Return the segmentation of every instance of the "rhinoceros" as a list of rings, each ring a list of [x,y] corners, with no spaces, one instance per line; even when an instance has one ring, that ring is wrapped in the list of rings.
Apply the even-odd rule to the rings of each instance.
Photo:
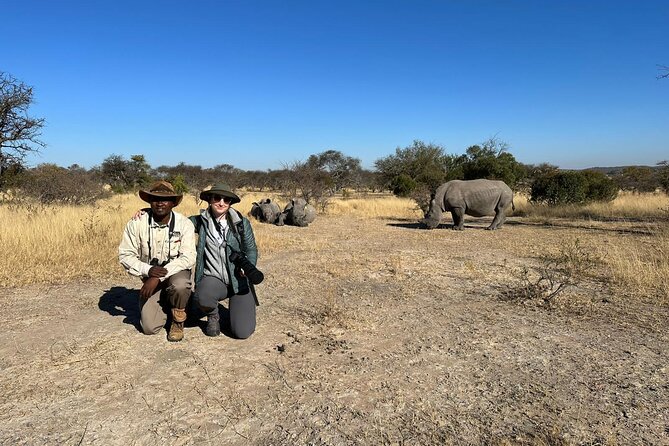
[[[296,226],[305,227],[310,223],[314,221],[316,216],[316,209],[302,198],[293,198],[286,206],[283,211],[279,216],[276,223],[279,227],[285,224]]]
[[[257,219],[258,221],[272,224],[276,223],[281,211],[277,203],[272,202],[270,198],[265,198],[258,202],[254,202],[250,211],[249,215]]]
[[[439,186],[431,199],[429,210],[423,221],[427,228],[432,229],[439,225],[441,218],[442,212],[451,211],[454,230],[463,230],[464,214],[478,217],[489,215],[496,215],[487,229],[492,230],[500,228],[506,219],[505,210],[510,204],[515,211],[513,200],[513,193],[509,186],[502,181],[482,179],[474,180],[452,180]]]

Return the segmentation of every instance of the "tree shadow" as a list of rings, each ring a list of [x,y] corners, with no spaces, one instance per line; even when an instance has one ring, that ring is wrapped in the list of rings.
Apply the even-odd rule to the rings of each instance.
[[[597,227],[588,226],[586,222],[581,222],[577,220],[566,222],[532,222],[516,220],[508,220],[503,224],[506,226],[520,226],[533,227],[541,229],[578,229],[590,232],[612,233],[625,234],[631,234],[651,236],[655,234],[647,226],[639,225],[627,228],[619,228]]]
[[[133,325],[137,330],[141,332],[140,319],[140,314],[138,302],[139,296],[139,290],[133,289],[132,290],[122,286],[117,286],[105,291],[99,300],[98,307],[112,316],[124,316],[123,323]]]

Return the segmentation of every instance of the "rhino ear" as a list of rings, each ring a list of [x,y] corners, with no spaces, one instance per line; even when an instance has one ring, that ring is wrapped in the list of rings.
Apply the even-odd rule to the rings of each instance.
[[[259,206],[257,202],[253,202],[252,205],[253,206]]]
[[[431,201],[435,199],[436,195],[435,192],[432,192],[430,197],[431,197],[430,199]]]

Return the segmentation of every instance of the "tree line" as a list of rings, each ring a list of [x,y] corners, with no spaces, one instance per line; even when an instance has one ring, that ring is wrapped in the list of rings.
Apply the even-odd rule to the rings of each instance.
[[[551,164],[527,165],[517,161],[506,143],[495,137],[469,147],[464,154],[448,154],[443,146],[416,140],[408,147],[397,147],[394,153],[375,161],[373,170],[363,169],[360,160],[336,150],[327,150],[273,170],[243,170],[229,164],[206,167],[181,162],[175,166],[150,166],[142,154],[133,155],[128,159],[113,153],[98,166],[88,169],[75,165],[64,167],[48,163],[29,168],[25,163],[26,155],[44,148],[45,144],[38,138],[45,119],[30,117],[28,111],[34,90],[6,73],[0,72],[0,191],[11,197],[13,191],[21,190],[21,196],[30,197],[43,203],[66,202],[74,204],[86,204],[114,193],[134,192],[158,178],[171,181],[180,192],[197,194],[205,186],[224,179],[234,188],[261,191],[278,191],[289,197],[301,196],[313,204],[325,206],[329,198],[337,194],[347,195],[352,190],[366,192],[389,191],[399,196],[413,198],[420,207],[426,210],[432,192],[442,183],[450,180],[484,178],[502,180],[513,189],[529,193],[531,201],[550,205],[613,200],[620,189],[641,192],[661,190],[669,193],[669,163],[661,160],[656,167],[627,167],[614,172],[605,172],[595,169],[576,171],[562,170]]]

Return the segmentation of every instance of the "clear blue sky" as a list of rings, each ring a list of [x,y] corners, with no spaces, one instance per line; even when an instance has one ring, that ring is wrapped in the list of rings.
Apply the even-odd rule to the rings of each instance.
[[[508,144],[517,161],[534,164],[546,161],[564,168],[637,164],[652,165],[669,157],[669,79],[658,80],[658,65],[669,65],[669,1],[507,0],[376,1],[354,0],[125,1],[12,0],[4,2],[0,69],[34,87],[36,101],[31,114],[47,119],[42,139],[49,145],[40,156],[28,159],[32,165],[43,162],[93,167],[110,155],[144,154],[151,166],[183,162],[209,167],[226,162],[242,169],[273,169],[331,148],[361,159],[364,167],[373,168],[374,161],[418,140],[442,145],[448,153],[463,154],[467,147],[496,135]]]

